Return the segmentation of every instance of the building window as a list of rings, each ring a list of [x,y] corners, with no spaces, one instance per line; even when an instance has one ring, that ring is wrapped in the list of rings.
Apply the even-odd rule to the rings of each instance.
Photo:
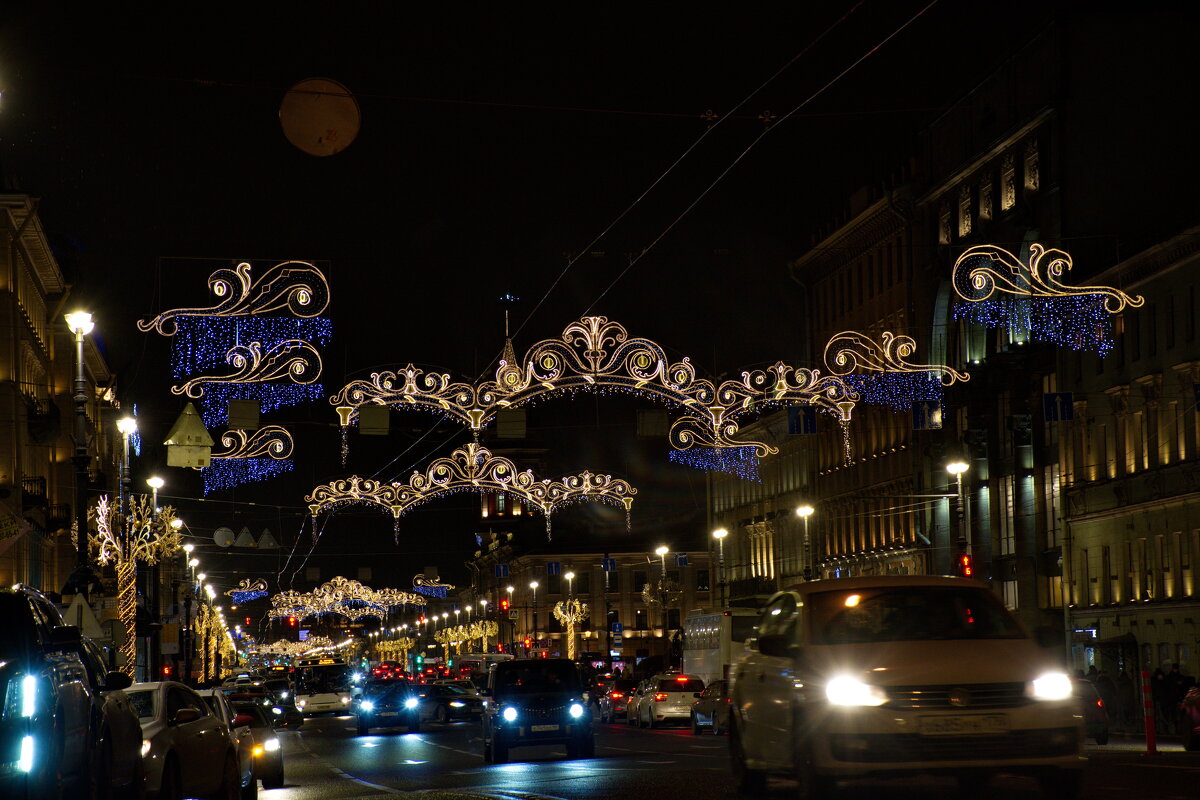
[[[993,187],[990,177],[985,177],[981,182],[979,188],[979,218],[982,220],[989,220],[992,218],[993,196]]]
[[[577,595],[591,595],[591,575],[589,571],[582,571],[577,573],[573,583],[573,592]]]
[[[969,186],[965,185],[960,188],[958,204],[958,234],[960,238],[969,236],[972,230],[971,199],[971,190]]]
[[[1002,211],[1007,211],[1013,208],[1016,202],[1015,179],[1015,161],[1011,151],[1003,156],[1001,167],[1001,199],[1000,206]]]
[[[1026,145],[1024,163],[1024,186],[1027,191],[1033,192],[1039,189],[1040,181],[1038,143],[1036,138],[1029,140]]]
[[[608,593],[619,593],[620,587],[619,572],[604,572],[606,588],[605,591]]]
[[[710,572],[706,569],[698,569],[696,572],[696,589],[699,591],[706,591],[710,590]]]
[[[561,572],[560,574],[547,575],[546,586],[546,592],[549,594],[560,594],[562,591],[562,584],[563,582]]]
[[[635,570],[633,574],[633,580],[634,582],[633,591],[639,593],[644,589],[647,583],[647,572],[644,570]]]
[[[667,610],[667,622],[666,626],[668,631],[675,631],[680,629],[680,609],[676,608],[671,608]]]
[[[949,203],[943,199],[939,213],[938,236],[939,244],[949,244],[951,237],[951,211]]]
[[[634,629],[639,631],[648,629],[647,620],[647,613],[646,609],[636,609],[635,612]]]
[[[1018,607],[1018,585],[1017,581],[1002,581],[1002,595],[1005,607],[1011,610],[1016,610]]]

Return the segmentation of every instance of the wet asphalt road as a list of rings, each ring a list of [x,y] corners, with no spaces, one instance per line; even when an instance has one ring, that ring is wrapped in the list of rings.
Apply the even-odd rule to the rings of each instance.
[[[308,719],[302,732],[282,734],[286,763],[286,787],[261,793],[262,800],[341,800],[415,793],[418,800],[503,798],[585,800],[733,800],[737,797],[729,771],[728,737],[694,736],[686,729],[639,730],[622,725],[597,725],[597,758],[567,761],[563,748],[548,746],[512,750],[508,765],[484,765],[477,722],[429,723],[417,734],[383,730],[357,737],[351,716]],[[1183,753],[1177,744],[1164,744],[1158,756],[1143,755],[1140,741],[1115,739],[1109,746],[1089,748],[1084,796],[1101,800],[1192,800],[1200,799],[1200,753]],[[844,783],[839,796],[851,800],[907,800],[956,797],[954,782],[938,778],[914,779]],[[971,796],[1021,800],[1043,797],[1035,781],[1020,777],[1000,776],[989,789],[980,786]],[[772,778],[765,800],[794,798],[794,783]]]

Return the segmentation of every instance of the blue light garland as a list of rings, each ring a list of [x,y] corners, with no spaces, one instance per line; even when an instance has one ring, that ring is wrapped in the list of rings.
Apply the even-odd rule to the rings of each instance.
[[[175,379],[185,379],[203,373],[211,373],[227,366],[227,353],[234,345],[260,342],[266,350],[288,340],[299,339],[322,347],[328,345],[332,337],[332,322],[324,318],[301,318],[268,316],[234,317],[181,316],[177,318],[178,331],[172,340],[172,368]]]
[[[752,445],[747,447],[725,448],[692,447],[685,450],[672,450],[668,452],[669,461],[704,471],[715,471],[728,473],[746,481],[761,482],[759,470],[759,459],[755,454],[755,449]]]
[[[910,412],[913,400],[921,400],[943,402],[944,387],[938,374],[931,371],[908,372],[854,373],[843,376],[843,380],[859,394],[861,400],[869,404],[887,406],[898,412]]]
[[[257,591],[234,592],[230,595],[234,603],[240,605],[265,597],[269,595],[268,591]]]
[[[283,384],[261,383],[225,384],[207,384],[202,400],[201,417],[206,427],[213,428],[223,426],[228,422],[228,401],[236,399],[250,399],[259,401],[262,414],[307,402],[317,402],[325,397],[323,386],[320,382],[311,384]]]
[[[1004,326],[1017,331],[1028,331],[1031,341],[1047,342],[1079,351],[1091,351],[1103,358],[1114,348],[1112,315],[1105,307],[1105,298],[1100,295],[1073,295],[1065,297],[1042,298],[1030,297],[1007,297],[974,302],[956,302],[953,312],[954,318],[991,328]]]
[[[447,598],[447,588],[443,586],[436,587],[422,586],[414,586],[413,591],[423,595],[440,598]]]
[[[277,460],[268,457],[243,459],[214,459],[209,466],[201,470],[204,481],[204,496],[216,491],[229,489],[245,483],[263,481],[292,470],[294,466],[292,459]]]

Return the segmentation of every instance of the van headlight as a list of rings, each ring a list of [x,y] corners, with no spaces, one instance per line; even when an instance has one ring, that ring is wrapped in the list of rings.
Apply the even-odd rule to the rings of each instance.
[[[826,697],[831,704],[842,706],[880,706],[888,701],[888,697],[880,687],[868,684],[852,676],[840,676],[832,679],[826,686]]]
[[[502,714],[503,719],[508,722],[513,722],[517,719],[518,713],[516,708],[510,706],[503,709]]]
[[[416,708],[418,704],[418,699],[410,697],[405,700],[404,704],[405,708],[410,709]]]
[[[584,711],[584,707],[578,703],[572,703],[568,709],[570,717],[577,719],[583,715]]]
[[[1047,672],[1032,681],[1031,688],[1031,694],[1035,699],[1049,701],[1063,700],[1071,697],[1073,688],[1069,676],[1061,672]]]
[[[370,712],[374,710],[374,703],[369,700],[363,700],[360,704],[360,709],[366,712]]]
[[[141,753],[142,757],[147,756],[150,751],[152,747],[152,742],[148,739],[143,739],[141,746]]]
[[[276,738],[266,739],[264,743],[264,748],[266,752],[271,752],[278,751],[280,747],[280,741]]]

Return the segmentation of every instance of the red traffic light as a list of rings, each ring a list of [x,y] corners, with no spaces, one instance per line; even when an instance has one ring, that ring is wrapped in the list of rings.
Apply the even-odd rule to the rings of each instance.
[[[532,648],[532,639],[527,637],[523,641],[524,646],[527,650]]]
[[[500,610],[507,612],[510,607],[510,602],[508,598],[501,598],[500,603]]]
[[[170,677],[172,671],[170,665],[164,665],[162,668],[162,673],[164,677]]]
[[[958,569],[960,577],[973,577],[973,557],[969,554],[963,554],[958,557]]]
[[[247,626],[251,626],[252,622],[252,618],[248,616],[246,617],[245,618],[245,625]]]
[[[293,616],[289,616],[287,619],[289,627],[295,627],[297,624],[297,618]]]

